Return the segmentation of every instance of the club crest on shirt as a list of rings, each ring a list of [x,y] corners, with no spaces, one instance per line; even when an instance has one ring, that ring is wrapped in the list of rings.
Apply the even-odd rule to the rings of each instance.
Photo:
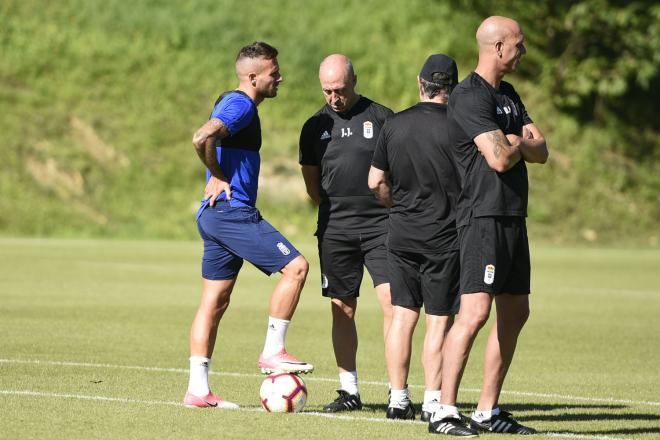
[[[365,121],[363,124],[363,134],[364,138],[369,139],[373,138],[373,123],[370,121]]]
[[[489,285],[493,284],[494,280],[495,272],[495,266],[491,264],[490,264],[485,267],[484,278],[484,283]]]
[[[277,242],[277,247],[284,256],[289,255],[291,251],[290,250],[286,245],[281,242]]]

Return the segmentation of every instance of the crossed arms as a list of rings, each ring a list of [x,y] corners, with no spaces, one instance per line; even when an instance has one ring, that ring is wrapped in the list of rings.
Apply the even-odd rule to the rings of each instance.
[[[505,135],[500,129],[480,134],[474,140],[477,147],[488,163],[491,168],[498,172],[506,172],[522,159],[531,163],[538,163],[542,164],[546,162],[549,154],[545,140],[540,130],[533,124],[527,124],[523,128],[521,137],[513,134]],[[392,206],[391,190],[389,182],[389,173],[372,166],[368,178],[368,185],[370,189],[388,208]]]
[[[499,129],[483,133],[475,137],[474,141],[481,154],[482,154],[491,168],[498,172],[506,172],[522,159],[527,162],[544,164],[547,160],[548,156],[548,151],[545,139],[539,129],[533,124],[528,124],[523,127],[522,136],[512,134],[506,135]]]

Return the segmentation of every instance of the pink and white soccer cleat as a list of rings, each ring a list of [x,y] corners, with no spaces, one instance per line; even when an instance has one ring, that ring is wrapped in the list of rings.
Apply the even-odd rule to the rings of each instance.
[[[194,395],[187,391],[183,402],[186,407],[193,408],[204,408],[208,407],[226,409],[237,409],[240,407],[236,404],[223,399],[211,392],[209,392],[206,396],[200,397]]]
[[[285,372],[297,374],[304,373],[309,373],[313,371],[314,366],[308,363],[299,360],[293,356],[287,353],[285,349],[283,349],[275,355],[265,358],[262,354],[258,361],[258,366],[263,374],[269,374],[279,372]]]

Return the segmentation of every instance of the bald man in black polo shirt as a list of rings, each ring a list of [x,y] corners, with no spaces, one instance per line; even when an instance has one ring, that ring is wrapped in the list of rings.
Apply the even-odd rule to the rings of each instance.
[[[364,266],[369,270],[384,317],[383,332],[387,335],[391,318],[390,290],[387,269],[386,237],[387,233],[387,208],[371,194],[367,185],[369,168],[380,130],[386,119],[394,113],[389,109],[355,92],[357,79],[351,61],[343,54],[333,54],[323,60],[319,69],[319,77],[326,104],[304,124],[300,138],[300,162],[308,194],[319,205],[317,229],[323,296],[331,298],[333,347],[339,372],[340,386],[337,399],[324,407],[325,412],[351,411],[363,408],[358,389],[356,358],[358,339],[354,320]]]
[[[499,398],[503,383],[514,354],[518,337],[529,315],[530,261],[525,219],[527,212],[528,184],[526,163],[545,163],[549,154],[544,137],[528,115],[523,103],[511,84],[502,80],[506,74],[515,72],[525,51],[523,32],[518,23],[508,18],[493,16],[483,21],[476,33],[479,50],[478,67],[455,88],[449,100],[449,131],[462,184],[462,190],[458,205],[457,221],[461,253],[460,312],[445,341],[442,376],[441,406],[431,419],[429,431],[433,433],[470,437],[476,436],[478,431],[526,435],[537,432],[517,422],[511,414],[499,409]],[[466,427],[458,412],[456,401],[460,381],[473,342],[478,332],[488,319],[493,301],[496,305],[496,319],[488,339],[484,362],[484,382],[477,408]]]

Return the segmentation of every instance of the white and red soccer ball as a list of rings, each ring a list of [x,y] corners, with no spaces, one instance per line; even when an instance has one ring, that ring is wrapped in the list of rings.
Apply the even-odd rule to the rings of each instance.
[[[260,391],[261,404],[268,412],[299,412],[304,408],[307,398],[307,389],[305,384],[299,376],[291,373],[275,373],[266,377],[261,386]]]

